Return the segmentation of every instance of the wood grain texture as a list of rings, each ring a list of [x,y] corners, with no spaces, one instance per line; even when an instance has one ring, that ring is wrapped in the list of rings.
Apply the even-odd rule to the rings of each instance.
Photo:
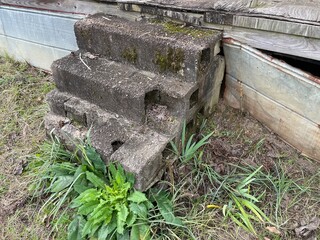
[[[124,3],[130,3],[143,4],[153,6],[160,6],[173,9],[181,9],[208,12],[215,10],[223,12],[245,13],[261,15],[277,18],[284,18],[290,21],[296,21],[300,20],[314,22],[320,22],[320,11],[319,13],[320,4],[319,0],[285,0],[281,1],[275,0],[235,0],[231,1],[227,0],[117,0],[117,2]]]
[[[226,88],[224,93],[224,97],[227,103],[234,107],[241,108],[245,111],[247,111],[257,119],[277,134],[284,140],[307,156],[316,160],[320,161],[320,126],[307,119],[275,101],[265,96],[247,85],[240,82],[228,74],[226,76]]]
[[[226,60],[226,73],[233,77],[265,96],[308,119],[316,124],[320,124],[320,79],[310,75],[285,63],[266,55],[259,51],[234,41],[231,44],[225,43],[223,47]]]
[[[120,10],[116,5],[106,4],[88,0],[84,1],[76,0],[48,0],[50,1],[42,0],[0,0],[0,5],[6,6],[27,8],[37,10],[43,10],[62,13],[73,13],[86,15],[89,14],[93,14],[99,12],[103,12],[109,14],[115,15],[120,14]]]
[[[308,38],[299,36],[289,35],[278,33],[263,31],[241,28],[226,28],[223,35],[224,38],[231,38],[236,39],[241,42],[249,45],[255,48],[276,52],[281,53],[312,59],[320,61],[320,39]],[[215,28],[214,25],[210,27]]]
[[[247,28],[267,31],[272,32],[276,32],[283,33],[291,35],[305,36],[313,38],[320,38],[320,25],[317,26],[309,24],[297,23],[286,21],[282,21],[273,19],[269,19],[250,16],[234,16],[232,26],[243,27]]]

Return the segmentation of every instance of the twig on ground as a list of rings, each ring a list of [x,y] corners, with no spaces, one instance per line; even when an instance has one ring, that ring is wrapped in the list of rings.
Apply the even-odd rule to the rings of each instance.
[[[91,71],[91,69],[84,61],[81,56],[81,53],[79,53],[79,58],[82,63]]]

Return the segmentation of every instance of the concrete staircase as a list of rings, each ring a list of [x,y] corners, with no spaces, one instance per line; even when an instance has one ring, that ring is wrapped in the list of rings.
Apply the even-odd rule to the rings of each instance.
[[[45,118],[46,129],[63,139],[67,145],[70,139],[84,139],[90,127],[90,137],[92,144],[102,156],[105,161],[119,161],[126,170],[136,175],[136,188],[144,190],[151,186],[162,174],[164,165],[163,154],[170,140],[179,138],[182,126],[184,121],[188,122],[195,118],[196,114],[201,110],[206,114],[210,114],[219,97],[220,87],[224,71],[224,58],[218,55],[221,35],[219,32],[200,30],[181,26],[171,23],[163,23],[148,21],[133,22],[115,17],[98,14],[77,22],[75,28],[79,50],[53,63],[52,68],[56,89],[47,96],[51,111]]]

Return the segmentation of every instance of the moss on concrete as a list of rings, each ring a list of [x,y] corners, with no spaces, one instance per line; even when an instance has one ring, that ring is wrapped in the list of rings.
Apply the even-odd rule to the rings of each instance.
[[[122,57],[128,61],[129,62],[134,64],[135,63],[136,63],[138,56],[137,52],[135,48],[126,48],[122,53]]]
[[[164,22],[162,25],[164,26],[164,30],[169,33],[180,33],[184,34],[189,35],[196,38],[200,38],[212,35],[212,31],[208,30],[205,30],[192,27],[185,27],[185,26],[178,23],[173,22],[169,21],[171,22]]]
[[[165,54],[164,54],[159,51],[156,52],[155,61],[154,61],[156,65],[158,65],[160,69],[160,71],[164,72],[165,71],[170,71],[176,73],[182,69],[182,66],[185,58],[182,49],[177,49],[169,48]]]

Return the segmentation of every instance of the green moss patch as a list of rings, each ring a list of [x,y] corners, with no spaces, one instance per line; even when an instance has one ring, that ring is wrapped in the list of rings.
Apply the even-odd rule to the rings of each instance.
[[[160,51],[156,52],[155,60],[155,64],[157,64],[162,72],[166,71],[170,71],[176,73],[182,69],[182,67],[185,57],[184,58],[184,53],[182,49],[177,49],[169,48],[165,54],[161,53]]]
[[[128,61],[129,62],[135,64],[137,60],[138,56],[137,52],[135,48],[128,48],[124,50],[122,54],[122,57]]]
[[[180,33],[191,36],[197,38],[201,38],[206,37],[212,35],[212,31],[208,30],[205,30],[192,27],[185,27],[185,26],[178,23],[172,22],[166,22],[162,24],[164,26],[164,30],[167,32],[172,33]]]

